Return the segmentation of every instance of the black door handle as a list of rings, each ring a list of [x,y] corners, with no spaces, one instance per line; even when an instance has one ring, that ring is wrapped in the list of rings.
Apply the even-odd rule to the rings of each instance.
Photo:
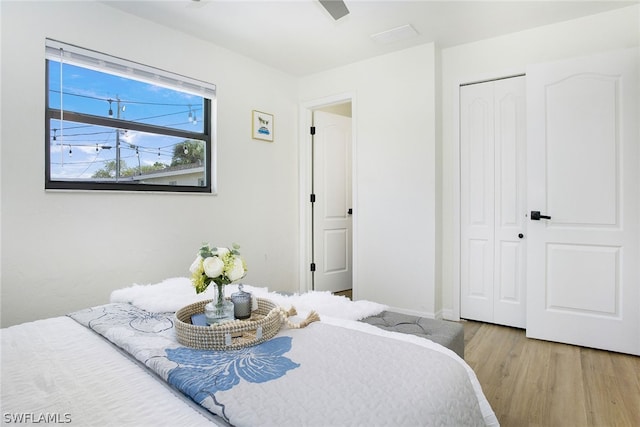
[[[352,215],[353,211],[352,207],[351,209],[350,207],[347,212],[348,215]]]
[[[531,220],[550,219],[551,219],[551,217],[546,215],[541,215],[539,211],[531,211]]]

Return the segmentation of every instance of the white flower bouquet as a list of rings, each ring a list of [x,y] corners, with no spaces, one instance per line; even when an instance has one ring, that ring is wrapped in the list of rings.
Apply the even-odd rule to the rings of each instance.
[[[234,243],[232,248],[220,247],[211,247],[210,244],[204,244],[200,249],[196,258],[189,269],[192,274],[191,279],[197,293],[204,292],[212,281],[221,289],[223,285],[231,283],[244,277],[247,271],[246,265],[244,260],[240,255],[239,250],[240,246]]]

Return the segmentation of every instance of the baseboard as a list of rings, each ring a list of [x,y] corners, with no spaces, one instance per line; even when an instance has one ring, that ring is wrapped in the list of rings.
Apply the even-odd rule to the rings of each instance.
[[[412,310],[394,307],[389,307],[387,311],[391,311],[399,313],[404,314],[427,318],[433,319],[453,321],[460,321],[460,318],[456,316],[453,309],[444,309],[440,310],[435,313]]]
[[[409,315],[421,317],[433,319],[437,318],[435,314],[433,313],[406,309],[394,307],[390,307],[389,306],[388,311],[404,314]]]
[[[452,321],[460,321],[459,317],[455,315],[455,313],[453,309],[445,309],[441,310],[442,315],[442,319]]]

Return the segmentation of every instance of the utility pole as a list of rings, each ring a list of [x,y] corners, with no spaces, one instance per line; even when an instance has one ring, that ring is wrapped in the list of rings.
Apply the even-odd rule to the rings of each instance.
[[[115,143],[116,148],[116,167],[115,174],[116,182],[119,182],[120,178],[120,164],[121,160],[120,155],[120,129],[116,129],[116,145]],[[118,95],[116,97],[117,110],[116,117],[120,120],[120,115],[121,109],[120,105],[121,101]],[[112,113],[111,109],[109,113]]]

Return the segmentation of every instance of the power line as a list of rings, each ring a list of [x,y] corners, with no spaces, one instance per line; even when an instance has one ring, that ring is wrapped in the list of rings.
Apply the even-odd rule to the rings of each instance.
[[[146,105],[165,106],[171,106],[192,107],[193,103],[163,103],[144,101],[139,101],[119,99],[121,103],[132,104]],[[50,89],[50,92],[58,94],[66,95],[107,102],[114,102],[116,99],[109,97],[105,98],[101,97],[79,94],[67,92],[62,91],[54,89]]]

